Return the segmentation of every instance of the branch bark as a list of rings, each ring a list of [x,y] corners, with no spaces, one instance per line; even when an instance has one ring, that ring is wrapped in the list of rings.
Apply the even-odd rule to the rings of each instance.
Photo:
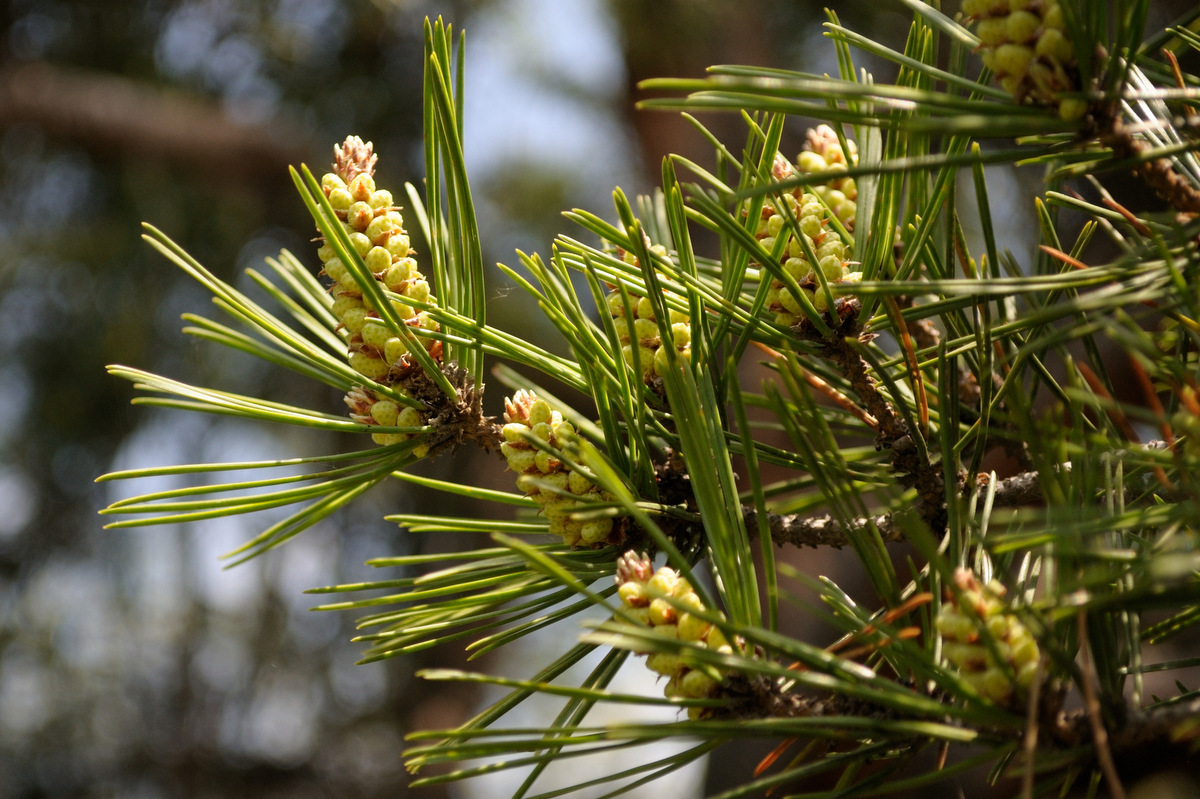
[[[1152,189],[1162,199],[1170,204],[1175,210],[1192,214],[1200,214],[1200,191],[1175,170],[1170,160],[1164,157],[1141,162],[1132,167],[1132,172]],[[1139,158],[1149,148],[1145,142],[1136,138],[1114,114],[1097,136],[1101,144],[1111,148],[1114,160],[1127,160]]]
[[[849,529],[838,520],[829,515],[813,516],[768,513],[767,522],[772,541],[778,546],[816,547],[827,546],[838,548],[848,545],[853,531],[865,529],[869,523],[876,527],[885,543],[905,541],[905,533],[892,514],[858,518],[852,521]],[[1039,472],[1029,471],[996,481],[993,497],[993,507],[1014,507],[1037,506],[1045,503]],[[753,506],[742,507],[747,529],[753,534],[759,533],[758,516]],[[1167,445],[1162,441],[1152,441],[1143,446],[1148,449],[1164,449]],[[1141,491],[1136,487],[1130,487],[1126,499],[1132,498]],[[1072,468],[1071,462],[1061,464],[1060,469],[1068,471]]]

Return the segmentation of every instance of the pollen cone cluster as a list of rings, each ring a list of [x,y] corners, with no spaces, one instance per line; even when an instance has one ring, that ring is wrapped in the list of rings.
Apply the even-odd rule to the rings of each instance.
[[[576,436],[574,427],[546,402],[530,392],[520,390],[505,400],[502,452],[512,470],[518,474],[517,486],[536,502],[549,522],[551,532],[562,537],[565,544],[595,547],[617,542],[620,536],[611,518],[580,520],[572,518],[573,513],[584,510],[587,502],[603,501],[607,496],[583,475],[569,468],[549,451],[539,448],[528,440],[527,435],[548,447],[560,451],[565,440]]]
[[[732,647],[717,627],[688,612],[690,608],[702,612],[706,609],[688,581],[671,568],[665,566],[655,571],[647,555],[628,551],[618,560],[616,579],[619,597],[629,616],[650,627],[655,635],[668,639],[677,639],[726,654],[732,653]],[[652,670],[669,678],[663,692],[667,697],[699,699],[714,697],[719,693],[720,682],[704,671],[688,666],[681,656],[665,652],[647,653],[646,666]],[[689,708],[689,717],[694,719],[703,715],[705,708]]]
[[[796,169],[802,175],[835,174],[857,164],[857,150],[853,141],[847,140],[847,148],[843,148],[837,134],[830,126],[823,124],[808,131],[805,148],[797,157]],[[853,233],[856,219],[858,194],[855,179],[849,176],[830,180],[826,183],[812,185],[806,189],[821,198],[848,231]]]
[[[785,238],[780,259],[782,269],[794,280],[803,296],[820,314],[830,310],[826,294],[820,287],[817,270],[829,284],[856,283],[861,279],[861,273],[849,271],[850,248],[837,231],[829,228],[831,210],[816,194],[798,189],[778,195],[786,208],[780,209],[769,203],[763,206],[755,236],[766,251],[776,249],[780,237]],[[799,324],[805,318],[801,297],[782,280],[772,279],[764,306],[778,324],[790,327]],[[773,167],[773,177],[784,180],[798,175],[796,168],[778,154]],[[846,199],[844,193],[828,189],[827,193],[839,200],[839,208],[845,209],[853,225],[854,201]],[[834,311],[839,315],[851,309],[853,297],[844,296],[835,299]],[[791,222],[794,217],[799,235]]]
[[[943,652],[946,659],[979,695],[998,705],[1016,708],[1024,701],[1024,694],[1035,678],[1040,652],[1036,640],[1003,600],[1005,589],[997,580],[981,586],[975,575],[965,570],[959,570],[954,577],[961,592],[960,600],[975,612],[970,614],[952,597],[947,598],[936,621],[936,626],[943,639]],[[984,630],[995,646],[990,648],[983,640]]]
[[[387,427],[399,427],[420,428],[426,424],[425,418],[415,408],[404,406],[392,399],[379,396],[375,391],[362,387],[356,387],[347,394],[345,400],[350,409],[350,416],[359,423]],[[403,443],[419,433],[414,432],[388,432],[372,433],[372,439],[375,443],[386,446]],[[413,447],[413,454],[423,458],[429,451],[428,445],[421,443]]]
[[[1020,101],[1028,99],[1039,104],[1056,106],[1062,119],[1070,120],[1080,118],[1086,112],[1086,103],[1080,100],[1060,98],[1060,93],[1078,91],[1080,87],[1074,48],[1066,34],[1062,8],[1058,0],[963,0],[962,12],[977,21],[976,32],[981,41],[980,50],[984,64],[994,71],[1001,86]]]
[[[614,325],[622,346],[622,357],[631,368],[639,368],[644,380],[648,382],[665,373],[669,363],[668,356],[651,301],[647,297],[629,293],[629,309],[632,320],[626,313],[625,302],[620,291],[611,291],[607,297],[608,310],[614,320]],[[691,348],[691,325],[687,314],[676,310],[669,310],[669,343],[684,361],[690,360]],[[627,264],[639,266],[637,255],[621,249],[618,254]],[[653,245],[650,250],[659,255],[666,256],[666,249],[661,245]]]
[[[416,310],[401,298],[434,305],[428,283],[416,266],[400,213],[389,191],[377,188],[372,174],[377,159],[371,144],[352,136],[335,149],[334,170],[322,176],[321,187],[346,231],[349,241],[382,291],[388,298],[396,315],[410,327],[437,330],[437,324],[427,313]],[[403,339],[393,334],[350,269],[327,241],[317,250],[323,264],[323,272],[332,282],[333,312],[348,335],[348,362],[357,372],[376,382],[388,385],[399,383],[414,365]],[[426,423],[419,412],[360,386],[345,397],[353,418],[363,423],[392,427],[420,427]],[[373,438],[378,444],[391,445],[407,440],[411,433],[374,433]],[[441,342],[424,338],[423,343],[430,355],[441,360]],[[427,452],[427,447],[419,444],[413,451],[419,458]]]

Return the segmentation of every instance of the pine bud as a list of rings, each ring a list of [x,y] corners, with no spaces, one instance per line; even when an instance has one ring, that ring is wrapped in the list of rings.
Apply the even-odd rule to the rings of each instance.
[[[996,581],[981,585],[973,573],[960,569],[954,577],[961,594],[957,599],[949,593],[934,624],[943,639],[943,656],[978,694],[995,704],[1016,709],[1020,707],[1036,673],[1040,652],[1037,642],[1029,631],[1003,600],[1005,587]],[[959,602],[968,604],[975,614],[964,611]],[[991,642],[991,647],[982,639],[985,634]]]

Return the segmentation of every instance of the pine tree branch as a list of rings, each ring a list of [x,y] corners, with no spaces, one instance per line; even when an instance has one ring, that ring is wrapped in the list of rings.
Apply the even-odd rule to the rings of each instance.
[[[896,414],[890,402],[879,393],[876,382],[869,374],[869,366],[847,341],[848,336],[858,336],[859,332],[856,325],[844,334],[836,333],[828,338],[808,337],[819,345],[818,354],[835,364],[850,383],[852,389],[863,406],[878,422],[877,448],[891,448],[909,433],[906,422]]]
[[[819,354],[836,365],[849,382],[860,403],[878,422],[876,442],[877,449],[889,449],[892,453],[892,465],[902,486],[917,488],[919,500],[915,508],[930,529],[938,533],[944,529],[946,520],[945,499],[945,481],[941,468],[934,466],[915,444],[906,421],[898,415],[890,402],[881,394],[865,360],[850,344],[850,336],[858,337],[860,333],[857,323],[852,323],[848,330],[830,337],[814,339],[820,345]]]
[[[274,179],[288,164],[301,162],[313,147],[296,124],[242,125],[229,120],[217,102],[116,75],[41,62],[6,64],[0,69],[0,128],[30,122],[57,137],[74,142],[94,152],[111,153],[141,160],[154,156],[223,176],[222,180],[243,180],[250,177]]]
[[[788,690],[784,681],[761,675],[749,676],[734,674],[722,684],[722,698],[728,699],[728,703],[713,718],[751,719],[756,718],[837,717],[852,716],[879,720],[900,718],[894,710],[867,701],[836,694],[814,695]]]
[[[1166,705],[1127,713],[1122,724],[1110,733],[1110,745],[1114,751],[1125,751],[1166,741],[1174,741],[1177,730],[1184,724],[1190,723],[1194,724],[1200,716],[1200,697],[1187,702]]]
[[[1037,506],[1046,502],[1042,491],[1040,474],[1035,469],[997,480],[993,502],[994,507],[1008,507]],[[1126,501],[1131,500],[1144,493],[1146,486],[1131,482],[1126,489]],[[1161,440],[1148,442],[1140,446],[1144,449],[1159,450],[1167,448],[1167,443]],[[1070,461],[1059,464],[1058,469],[1063,472],[1069,472],[1073,467]],[[985,486],[988,479],[987,475],[980,474],[977,478]],[[1118,455],[1125,450],[1116,450],[1111,454]]]
[[[817,717],[857,717],[883,721],[900,718],[896,711],[878,704],[837,694],[811,694],[789,690],[785,681],[761,675],[751,676],[733,674],[722,684],[721,695],[728,703],[713,717],[735,719]],[[1121,758],[1154,748],[1164,748],[1169,751],[1184,747],[1195,734],[1195,722],[1200,716],[1200,697],[1189,701],[1143,709],[1117,708],[1118,721],[1105,731],[1107,738],[1105,745],[1113,757]],[[1095,717],[1084,707],[1065,712],[1053,709],[1054,702],[1051,698],[1037,725],[1046,735],[1040,736],[1047,748],[1067,750],[1095,743]],[[945,718],[941,722],[975,730],[990,737],[1017,740],[1029,734],[1025,727],[975,728],[963,722]]]
[[[782,514],[768,513],[768,524],[772,541],[776,546],[815,547],[825,546],[839,548],[849,545],[851,533],[841,522],[829,515],[806,517],[796,514]],[[853,530],[866,529],[869,524],[874,525],[885,543],[903,541],[905,537],[903,530],[894,520],[892,514],[884,514],[868,518],[855,519],[852,525]],[[759,532],[757,513],[752,506],[743,506],[747,528],[753,535]]]
[[[1041,476],[1037,470],[1031,470],[996,481],[993,503],[993,507],[1015,507],[1039,505],[1045,501],[1040,480]],[[981,488],[986,487],[990,476],[981,474],[976,477]],[[1070,463],[1062,465],[1066,469],[1070,470]]]
[[[1200,716],[1200,698],[1194,698],[1189,701],[1164,704],[1149,708],[1130,708],[1127,704],[1115,708],[1115,718],[1102,730],[1106,739],[1105,746],[1113,759],[1127,765],[1131,759],[1164,757],[1169,760],[1175,754],[1186,755],[1187,748],[1196,735],[1196,721]],[[1045,738],[1049,746],[1064,749],[1070,749],[1091,744],[1097,746],[1096,717],[1085,708],[1079,708],[1043,721],[1043,728],[1048,734]]]
[[[1168,158],[1158,158],[1135,164],[1132,169],[1133,174],[1144,182],[1162,199],[1179,211],[1192,214],[1200,214],[1200,191],[1175,170]],[[1116,115],[1112,113],[1097,135],[1101,144],[1111,149],[1114,160],[1122,161],[1139,159],[1148,148],[1146,143],[1136,138],[1133,132],[1126,127]]]
[[[874,525],[885,543],[905,541],[904,529],[896,522],[893,513],[855,519],[848,530],[841,522],[829,515],[814,516],[769,513],[767,519],[772,541],[778,546],[815,547],[827,546],[837,548],[849,545],[852,532]],[[993,507],[1011,507],[1041,506],[1045,501],[1039,472],[1031,470],[996,481],[993,497]],[[743,506],[747,529],[753,534],[759,534],[758,516],[753,506]],[[1144,493],[1144,486],[1131,485],[1127,488],[1126,499],[1131,500]],[[1142,446],[1147,449],[1164,449],[1168,445],[1163,441],[1152,441]],[[986,487],[988,475],[977,475],[981,488]],[[1059,467],[1068,472],[1073,467],[1069,461]]]

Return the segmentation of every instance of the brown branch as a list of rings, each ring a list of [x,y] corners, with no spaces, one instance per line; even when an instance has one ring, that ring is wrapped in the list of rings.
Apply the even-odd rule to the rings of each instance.
[[[882,448],[892,448],[895,443],[909,433],[906,423],[895,412],[890,403],[878,390],[876,382],[869,374],[869,366],[847,341],[847,337],[836,330],[831,337],[810,339],[819,345],[818,354],[833,363],[849,382],[852,389],[863,406],[878,422],[877,447]],[[857,332],[852,329],[848,334],[855,337]]]
[[[1200,212],[1200,192],[1175,170],[1168,158],[1157,158],[1133,165],[1132,172],[1150,187],[1161,198],[1178,211],[1195,214]],[[1101,144],[1110,148],[1116,161],[1133,160],[1140,158],[1149,148],[1146,142],[1137,138],[1133,132],[1124,126],[1120,119],[1113,115],[1108,122],[1107,127],[1099,132],[1098,138]]]
[[[727,677],[721,688],[721,697],[728,703],[713,713],[712,718],[749,720],[757,718],[838,717],[868,718],[881,721],[899,718],[896,711],[870,702],[838,694],[816,694],[792,690],[792,684],[786,679],[736,673]],[[1196,734],[1194,725],[1200,714],[1200,698],[1191,701],[1145,709],[1124,708],[1119,714],[1120,721],[1107,736],[1104,745],[1110,757],[1119,758],[1137,757],[1146,750],[1182,751]],[[1092,743],[1097,748],[1096,757],[1102,757],[1094,728],[1094,715],[1086,707],[1063,713],[1043,714],[1034,726],[1046,732],[1043,746],[1049,749],[1070,750]],[[941,722],[975,730],[990,738],[1029,742],[1029,727],[978,728],[945,717]],[[953,702],[952,696],[935,695],[943,701]]]
[[[140,159],[155,157],[219,174],[221,180],[238,180],[279,176],[287,165],[300,162],[313,151],[308,140],[296,134],[297,125],[272,121],[271,127],[240,125],[227,118],[217,102],[124,77],[36,62],[0,66],[0,129],[22,123],[37,125],[52,136],[77,143],[93,151]]]
[[[941,468],[931,464],[927,456],[923,456],[915,443],[905,420],[896,413],[891,403],[879,392],[876,381],[869,373],[869,365],[852,345],[849,337],[836,331],[832,337],[815,340],[819,345],[818,354],[835,364],[849,382],[860,403],[878,422],[876,444],[877,448],[891,450],[893,467],[902,485],[917,488],[919,500],[916,509],[929,527],[937,534],[944,529],[946,520],[945,499],[945,483]],[[857,339],[856,324],[846,332]]]
[[[817,516],[768,513],[767,521],[771,539],[776,546],[816,547],[825,546],[840,548],[848,545],[853,531],[866,529],[870,523],[876,527],[885,543],[905,541],[904,529],[892,514],[856,518],[850,522],[850,530],[841,522],[828,514]],[[1039,506],[1045,503],[1039,472],[1028,471],[997,481],[993,495],[993,507],[1004,508]],[[743,506],[743,514],[748,531],[752,534],[759,534],[758,516],[753,506]],[[1144,491],[1144,487],[1131,486],[1127,489],[1126,500],[1132,500]],[[1152,441],[1143,446],[1148,449],[1164,449],[1167,445],[1162,441]],[[1069,461],[1058,467],[1068,472],[1072,467]],[[924,517],[920,506],[904,511],[911,514],[914,510]],[[986,486],[987,475],[981,475],[977,478],[983,482],[982,488]]]
[[[795,514],[782,514],[768,513],[768,523],[772,542],[777,546],[816,547],[826,546],[836,548],[847,546],[850,542],[851,531],[831,516],[805,517]],[[904,541],[904,530],[894,522],[892,514],[886,514],[869,518],[854,519],[851,530],[865,530],[869,524],[874,524],[885,543]],[[759,532],[757,513],[752,506],[744,506],[743,511],[748,531],[755,535]]]
[[[1004,479],[998,480],[996,484],[993,501],[993,507],[1016,507],[1040,505],[1045,502],[1039,471],[1027,471]],[[985,484],[987,479],[986,475],[981,475],[979,479]],[[1061,467],[1068,471],[1071,467],[1070,462]]]
[[[1195,722],[1200,716],[1200,698],[1149,708],[1118,708],[1115,722],[1110,730],[1103,730],[1106,753],[1101,752],[1101,742],[1097,739],[1096,716],[1085,707],[1060,716],[1048,731],[1047,739],[1057,748],[1068,749],[1093,744],[1096,748],[1097,765],[1106,757],[1114,774],[1140,761],[1187,756],[1189,746],[1196,736]]]
[[[1110,746],[1116,751],[1121,751],[1153,745],[1160,742],[1174,741],[1181,724],[1194,723],[1200,716],[1200,697],[1187,702],[1131,712],[1127,714],[1119,728],[1111,734]]]
[[[723,719],[787,718],[808,717],[856,717],[880,720],[899,718],[894,710],[863,700],[836,694],[814,695],[789,690],[785,680],[759,675],[748,676],[736,673],[729,676],[722,685],[721,697],[728,700],[728,704],[713,714],[712,718]]]
[[[1031,470],[997,481],[993,503],[994,507],[1015,507],[1040,505],[1045,502],[1039,472]],[[1152,450],[1165,449],[1169,445],[1164,441],[1150,441],[1138,447]],[[1126,499],[1131,500],[1144,492],[1145,488],[1131,485],[1127,488]],[[1059,464],[1059,471],[1068,472],[1073,468],[1070,461]],[[986,481],[986,475],[979,475],[980,481]],[[1121,450],[1113,452],[1117,455]]]

